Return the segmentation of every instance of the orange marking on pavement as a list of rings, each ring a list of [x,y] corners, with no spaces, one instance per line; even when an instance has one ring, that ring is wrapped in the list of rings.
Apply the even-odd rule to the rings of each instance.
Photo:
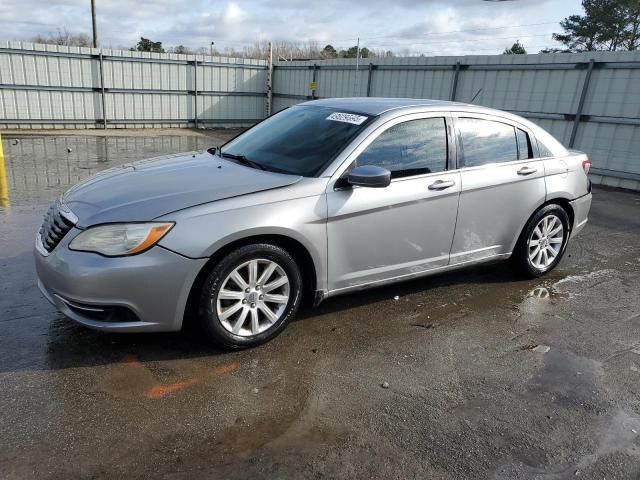
[[[230,372],[236,369],[238,363],[234,362],[228,362],[230,363],[223,364],[218,366],[213,369],[213,373],[216,375],[222,375]]]
[[[201,383],[201,379],[197,378],[192,378],[184,381],[171,384],[164,384],[156,385],[146,390],[145,395],[150,399],[159,399],[164,397],[169,394],[183,390],[193,385]],[[226,374],[231,372],[237,368],[237,362],[229,362],[213,368],[211,375],[206,375],[206,377],[213,377]],[[133,356],[133,362],[137,362]]]
[[[171,384],[157,385],[151,388],[146,391],[146,396],[151,399],[158,399],[163,397],[171,393],[179,391],[184,389],[192,385],[199,383],[199,379],[188,379],[188,380]]]

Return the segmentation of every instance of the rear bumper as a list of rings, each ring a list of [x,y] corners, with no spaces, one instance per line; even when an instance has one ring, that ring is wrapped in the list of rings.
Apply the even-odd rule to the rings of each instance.
[[[583,229],[586,224],[588,220],[588,215],[591,205],[592,199],[592,195],[593,194],[589,193],[586,195],[578,198],[570,202],[574,213],[574,219],[571,236],[575,236]]]
[[[67,248],[68,243],[77,231],[72,230],[47,257],[36,250],[35,254],[38,285],[44,296],[67,317],[90,328],[108,331],[148,332],[153,331],[175,331],[181,328],[186,304],[191,287],[198,273],[206,263],[206,259],[189,259],[160,247],[155,247],[141,254],[128,257],[110,258],[91,253],[72,251]]]

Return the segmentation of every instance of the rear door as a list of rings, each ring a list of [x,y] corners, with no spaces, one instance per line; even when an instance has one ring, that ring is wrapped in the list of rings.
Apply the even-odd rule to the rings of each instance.
[[[501,118],[476,114],[457,113],[454,120],[458,143],[458,165],[462,183],[456,230],[451,252],[451,265],[504,255],[511,252],[526,221],[539,205],[543,204],[546,193],[543,162],[534,157],[533,136],[525,127]]]
[[[413,114],[393,119],[378,128],[357,148],[329,183],[327,191],[328,213],[328,277],[330,291],[342,290],[403,277],[417,276],[429,270],[447,265],[454,232],[460,185],[460,174],[448,169],[448,161],[455,151],[448,134],[450,119],[444,114]],[[385,188],[350,187],[343,181],[350,169],[358,165],[376,165],[390,170],[392,174],[391,184]]]

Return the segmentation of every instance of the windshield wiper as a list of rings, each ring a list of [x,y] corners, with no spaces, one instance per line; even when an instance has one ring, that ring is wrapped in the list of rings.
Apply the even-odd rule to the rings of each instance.
[[[250,167],[262,170],[267,170],[263,165],[257,162],[250,160],[244,155],[239,155],[220,151],[221,157],[231,159],[237,161],[242,164]]]

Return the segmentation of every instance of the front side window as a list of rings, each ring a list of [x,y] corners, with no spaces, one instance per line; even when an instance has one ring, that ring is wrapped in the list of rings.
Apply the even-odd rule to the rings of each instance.
[[[509,162],[518,160],[518,145],[514,126],[499,122],[482,119],[468,118],[458,118],[456,123],[460,136],[463,154],[462,167],[478,166],[493,163]]]
[[[221,150],[221,155],[233,160],[241,161],[256,168],[311,177],[320,173],[348,144],[360,132],[376,117],[341,111],[334,108],[315,106],[296,106],[275,114],[224,145]]]
[[[444,171],[447,165],[447,138],[446,127],[444,118],[429,118],[408,121],[392,126],[375,139],[358,157],[356,161],[356,166],[369,165],[375,165],[389,170],[394,178]]]

